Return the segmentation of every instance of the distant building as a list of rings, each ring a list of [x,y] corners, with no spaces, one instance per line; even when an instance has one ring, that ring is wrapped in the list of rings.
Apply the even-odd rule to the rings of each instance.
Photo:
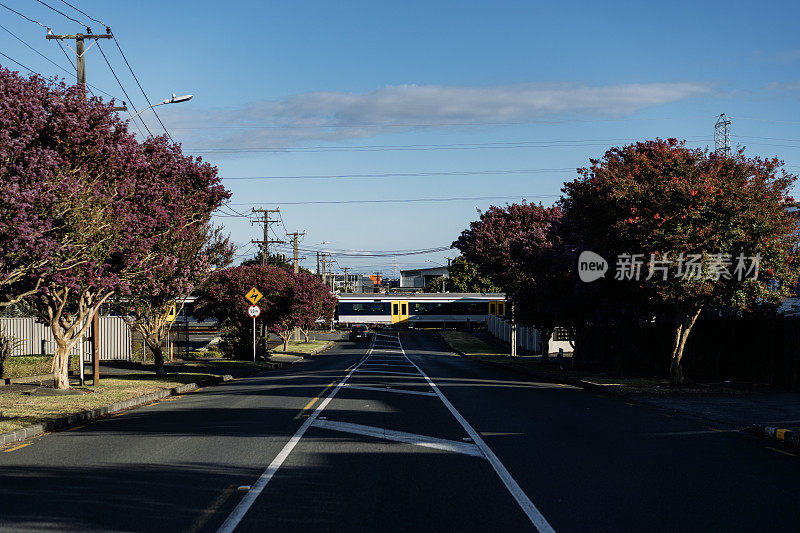
[[[449,277],[449,272],[447,267],[434,267],[429,268],[410,270],[400,270],[400,289],[409,290],[421,290],[431,281],[439,277]]]

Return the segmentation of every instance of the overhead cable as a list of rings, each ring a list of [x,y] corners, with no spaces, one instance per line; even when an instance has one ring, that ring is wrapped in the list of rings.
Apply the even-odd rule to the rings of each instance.
[[[77,11],[85,16],[91,20],[100,24],[104,26],[106,26],[106,24],[99,20],[92,17],[86,13],[75,6],[71,4],[65,0],[59,0],[63,3]]]
[[[1,52],[0,51],[0,55],[1,55],[14,63],[32,73],[37,73],[36,71],[32,69],[13,59],[7,55]]]
[[[128,102],[134,110],[135,114],[138,114],[138,111],[118,77],[115,71],[108,60],[102,49],[98,39],[97,46],[99,50],[100,50],[101,54],[108,66],[126,98]],[[152,137],[152,133],[147,125],[145,121],[140,118],[141,121],[150,136]]]
[[[76,19],[49,5],[41,0],[35,0],[46,7],[60,14],[66,18],[79,24],[88,29],[88,25]]]
[[[36,20],[32,19],[21,13],[17,11],[2,3],[0,3],[0,6],[4,7],[29,21],[34,23],[44,28],[49,32],[50,28],[41,23]]]
[[[379,178],[404,177],[458,176],[481,175],[531,174],[536,173],[559,172],[566,172],[576,170],[572,167],[564,167],[562,168],[522,169],[496,170],[458,171],[428,172],[407,172],[368,174],[345,174],[323,175],[267,176],[231,177],[223,177],[224,180],[258,180],[281,179],[329,179],[352,178]]]
[[[368,204],[401,203],[436,202],[467,201],[496,200],[535,198],[556,198],[560,195],[549,195],[534,194],[530,195],[498,196],[466,197],[430,198],[394,199],[347,200],[329,200],[277,202],[279,201],[256,203],[255,205],[271,204],[282,205],[311,205],[334,204]],[[231,203],[227,205],[254,205],[251,201],[250,203]]]
[[[117,46],[120,53],[121,54],[133,77],[149,105],[152,105],[148,97],[141,84],[136,76],[121,47],[116,37],[117,36],[113,36],[113,40]],[[152,109],[153,113],[156,117],[161,125],[170,141],[174,143],[174,141],[164,125],[154,107],[150,109]]]

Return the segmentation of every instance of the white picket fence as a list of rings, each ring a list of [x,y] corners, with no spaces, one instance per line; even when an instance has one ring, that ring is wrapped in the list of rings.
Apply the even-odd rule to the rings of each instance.
[[[535,354],[540,354],[540,334],[537,328],[517,325],[517,347],[527,350]],[[487,328],[489,332],[499,339],[510,344],[511,340],[511,324],[509,320],[497,316],[489,315],[487,323]],[[572,352],[572,347],[568,341],[555,341],[551,339],[548,345],[548,354],[557,353],[561,348],[565,352]]]
[[[13,355],[28,355],[51,354],[55,352],[55,343],[51,329],[29,317],[23,318],[0,318],[0,331],[24,342],[14,351]],[[120,317],[100,317],[100,360],[130,360],[132,352],[131,337],[130,329]],[[73,348],[71,353],[76,355],[81,354],[85,362],[91,362],[91,343],[87,336]]]

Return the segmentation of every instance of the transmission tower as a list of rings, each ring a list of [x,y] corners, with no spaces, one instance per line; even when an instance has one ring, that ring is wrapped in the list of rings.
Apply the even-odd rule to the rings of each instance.
[[[715,145],[715,153],[718,154],[729,156],[731,155],[731,144],[730,140],[731,132],[731,120],[723,112],[719,117],[715,125],[715,131],[714,135]]]

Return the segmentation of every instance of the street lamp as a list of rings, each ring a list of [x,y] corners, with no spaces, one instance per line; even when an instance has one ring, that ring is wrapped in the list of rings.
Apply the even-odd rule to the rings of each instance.
[[[151,108],[156,107],[161,105],[179,103],[187,101],[192,99],[193,95],[189,95],[177,96],[173,93],[171,98],[163,100],[163,102],[151,105],[143,109],[137,113],[131,116],[128,120],[131,120],[145,111]]]

